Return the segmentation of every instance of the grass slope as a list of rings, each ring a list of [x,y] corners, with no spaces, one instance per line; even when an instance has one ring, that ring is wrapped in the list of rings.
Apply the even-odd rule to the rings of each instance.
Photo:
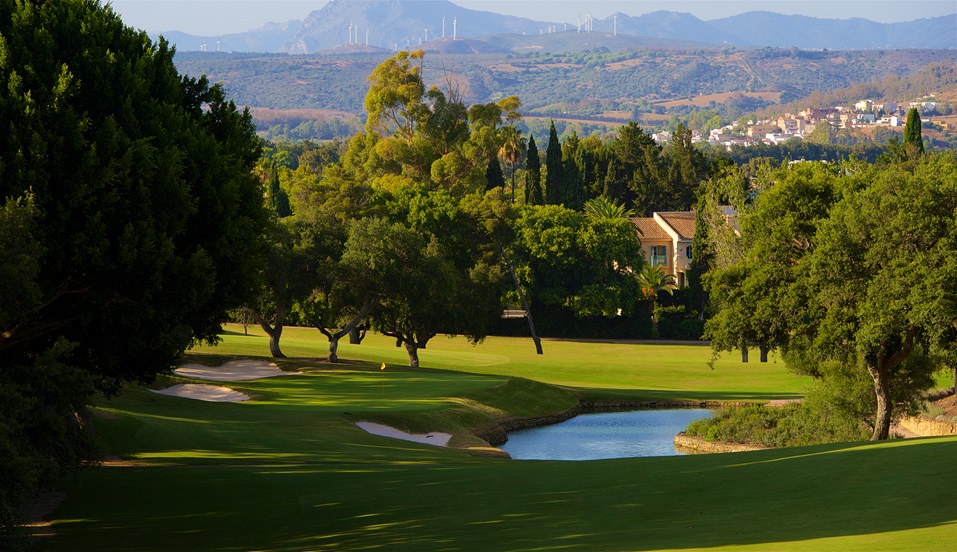
[[[248,403],[208,403],[158,395],[136,387],[111,400],[102,400],[94,415],[95,428],[115,453],[136,460],[130,465],[89,470],[67,489],[68,499],[52,517],[58,534],[40,545],[41,550],[501,550],[682,550],[718,548],[740,550],[949,550],[957,540],[957,512],[932,496],[957,475],[957,438],[924,439],[705,456],[574,462],[513,461],[471,457],[464,452],[367,435],[352,423],[359,420],[383,421],[410,431],[451,431],[462,444],[471,444],[461,433],[508,414],[535,415],[566,410],[582,390],[549,386],[512,376],[547,379],[567,387],[583,387],[592,376],[603,386],[588,393],[670,397],[697,396],[757,397],[778,385],[792,396],[802,383],[780,365],[719,361],[715,381],[699,375],[707,348],[545,342],[546,357],[540,361],[528,341],[492,340],[476,349],[461,340],[439,340],[421,355],[427,369],[398,368],[405,357],[372,335],[361,347],[342,347],[343,357],[370,360],[335,367],[315,362],[289,361],[305,368],[305,375],[225,384],[252,396]],[[283,346],[288,355],[320,357],[322,344],[304,330],[292,330]],[[265,350],[264,338],[230,334],[217,354],[261,355]],[[574,368],[593,364],[591,376],[579,375]],[[162,384],[182,381],[170,376]]]

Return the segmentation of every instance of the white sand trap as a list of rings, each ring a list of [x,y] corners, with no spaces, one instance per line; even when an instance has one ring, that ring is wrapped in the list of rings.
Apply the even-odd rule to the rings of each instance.
[[[247,359],[230,361],[218,367],[210,367],[199,364],[187,364],[174,370],[175,374],[186,377],[215,381],[239,381],[298,374],[282,371],[273,363],[260,360]]]
[[[385,425],[369,422],[357,422],[356,425],[370,434],[437,446],[446,447],[451,437],[448,433],[437,432],[425,434],[410,434],[394,428]]]
[[[248,395],[234,390],[227,387],[203,384],[180,384],[161,390],[152,390],[153,392],[166,395],[212,402],[240,402],[250,399]]]

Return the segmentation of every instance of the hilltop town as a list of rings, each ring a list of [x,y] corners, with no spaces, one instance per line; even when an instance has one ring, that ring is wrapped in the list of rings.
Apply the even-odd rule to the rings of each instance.
[[[904,102],[863,99],[850,106],[820,107],[808,107],[796,113],[785,113],[779,116],[762,119],[751,118],[722,126],[706,132],[692,131],[692,141],[696,143],[707,142],[713,145],[726,147],[739,146],[747,147],[758,144],[775,145],[796,139],[803,140],[817,136],[832,143],[833,134],[842,129],[856,129],[873,138],[875,129],[883,128],[890,132],[898,132],[907,122],[906,113],[914,107],[922,114],[921,121],[923,126],[934,125],[945,131],[955,130],[955,120],[951,115],[952,105],[939,103],[933,95],[923,99]],[[671,140],[671,133],[666,130],[652,134],[656,141],[665,142]]]

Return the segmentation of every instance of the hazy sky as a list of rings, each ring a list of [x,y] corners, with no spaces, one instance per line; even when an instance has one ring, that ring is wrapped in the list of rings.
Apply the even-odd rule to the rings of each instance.
[[[659,10],[688,12],[705,21],[745,12],[761,10],[782,13],[844,19],[858,17],[880,22],[896,22],[957,13],[957,2],[953,0],[815,0],[751,0],[737,1],[715,0],[600,1],[574,0],[452,0],[464,8],[484,10],[553,22],[574,22],[578,16],[588,12],[595,18],[604,18],[616,12],[635,16]],[[327,3],[322,0],[113,0],[112,6],[127,24],[153,33],[176,30],[198,35],[210,36],[245,31],[260,27],[267,22],[281,22],[293,19],[301,20]]]

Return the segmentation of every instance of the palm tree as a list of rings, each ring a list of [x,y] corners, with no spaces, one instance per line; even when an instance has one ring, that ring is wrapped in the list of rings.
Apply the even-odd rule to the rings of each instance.
[[[606,196],[602,195],[589,200],[584,204],[584,212],[587,217],[594,219],[627,219],[634,218],[635,214],[632,209],[626,209],[624,205],[618,203],[616,199],[611,199]]]
[[[508,164],[511,175],[512,201],[514,204],[515,196],[515,163],[520,161],[525,149],[525,140],[521,135],[521,131],[512,126],[502,127],[503,139],[502,145],[498,153]]]
[[[665,273],[663,267],[659,266],[646,265],[636,276],[642,295],[647,302],[652,321],[652,337],[658,337],[658,320],[654,308],[657,301],[658,293],[663,291],[673,295],[673,291],[677,288],[673,275]]]

